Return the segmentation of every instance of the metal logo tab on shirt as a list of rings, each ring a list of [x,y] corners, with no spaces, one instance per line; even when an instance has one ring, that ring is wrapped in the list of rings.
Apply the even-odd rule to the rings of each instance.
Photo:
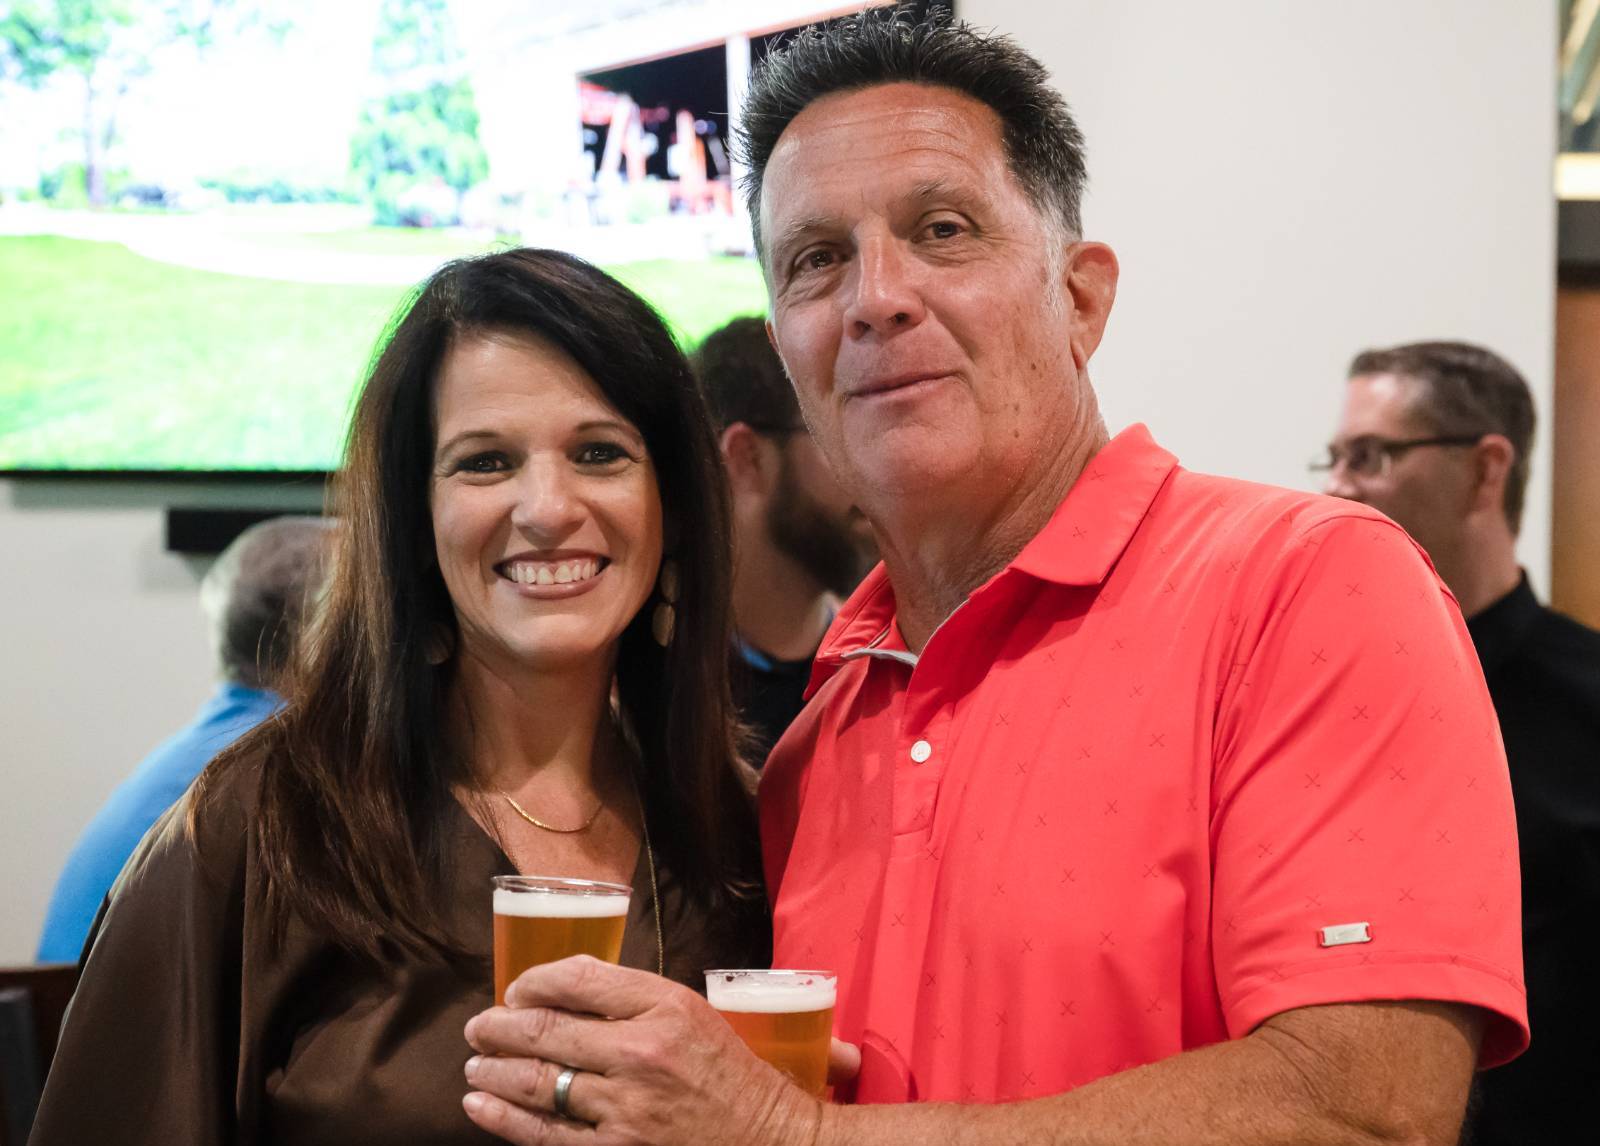
[[[1325,948],[1343,945],[1371,942],[1370,925],[1366,921],[1322,927],[1319,932],[1320,946]]]

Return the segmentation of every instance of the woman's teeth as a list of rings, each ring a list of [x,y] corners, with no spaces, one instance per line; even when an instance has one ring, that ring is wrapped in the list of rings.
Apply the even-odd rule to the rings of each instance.
[[[601,567],[598,559],[577,559],[563,562],[548,562],[520,561],[511,563],[505,567],[505,576],[516,583],[543,585],[576,583],[594,577]]]

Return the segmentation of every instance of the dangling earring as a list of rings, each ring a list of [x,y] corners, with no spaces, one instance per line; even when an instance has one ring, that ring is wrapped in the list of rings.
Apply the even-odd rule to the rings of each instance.
[[[455,642],[453,632],[442,623],[435,623],[430,629],[424,648],[424,658],[427,664],[434,667],[444,664],[453,655]]]
[[[657,643],[664,648],[670,645],[675,629],[675,606],[679,596],[679,576],[677,562],[670,557],[663,559],[658,578],[658,592],[661,599],[652,613],[652,633]]]

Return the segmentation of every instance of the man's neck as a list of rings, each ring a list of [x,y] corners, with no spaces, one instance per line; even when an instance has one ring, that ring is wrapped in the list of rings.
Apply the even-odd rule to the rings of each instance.
[[[978,588],[1006,566],[1042,530],[1090,460],[1110,440],[1097,412],[1072,444],[1058,452],[1037,479],[1019,487],[1015,495],[995,505],[980,505],[972,499],[927,499],[901,513],[872,517],[886,571],[895,593],[897,620],[902,638],[913,652],[920,653],[935,630]]]
[[[1515,589],[1522,575],[1515,555],[1515,537],[1503,520],[1484,523],[1481,527],[1468,529],[1459,552],[1443,557],[1437,564],[1440,575],[1456,597],[1464,617],[1470,619],[1493,605]]]
[[[741,640],[778,660],[793,661],[812,657],[825,634],[836,600],[792,558],[775,548],[764,535],[750,538],[741,535],[735,569],[733,600],[736,627]]]

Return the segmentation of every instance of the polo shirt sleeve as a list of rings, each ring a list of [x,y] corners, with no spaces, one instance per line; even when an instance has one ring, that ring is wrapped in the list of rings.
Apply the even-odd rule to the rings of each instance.
[[[1241,1037],[1272,1015],[1301,1006],[1381,1000],[1435,1000],[1481,1007],[1490,1015],[1479,1063],[1488,1068],[1517,1056],[1529,1041],[1521,960],[1519,868],[1509,777],[1494,710],[1458,608],[1416,544],[1388,520],[1360,514],[1285,526],[1243,579],[1231,661],[1220,688],[1215,733],[1211,831],[1214,862],[1212,936],[1216,979],[1231,1037]]]

